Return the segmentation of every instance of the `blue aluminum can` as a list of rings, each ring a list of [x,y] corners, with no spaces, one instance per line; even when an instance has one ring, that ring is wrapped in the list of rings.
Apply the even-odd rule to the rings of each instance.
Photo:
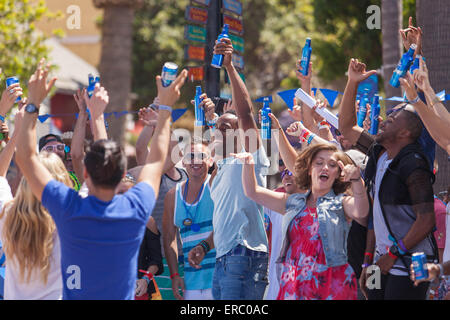
[[[162,79],[162,83],[164,87],[168,87],[176,78],[177,77],[178,65],[172,62],[166,62],[163,66],[161,77]]]
[[[6,88],[7,88],[11,85],[17,83],[19,83],[19,80],[17,76],[13,76],[6,79]],[[20,95],[16,100],[15,102],[17,103],[17,102],[21,100],[21,99]]]
[[[422,252],[419,252],[412,254],[412,263],[415,276],[416,280],[418,280],[427,279],[429,275],[428,270],[425,265],[427,263],[426,259],[426,255]]]

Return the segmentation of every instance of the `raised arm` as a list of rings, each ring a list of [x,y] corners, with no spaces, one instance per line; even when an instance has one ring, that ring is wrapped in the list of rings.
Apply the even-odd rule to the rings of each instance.
[[[242,182],[244,190],[245,195],[257,203],[271,210],[279,213],[283,215],[285,214],[286,204],[287,198],[285,193],[276,192],[265,188],[258,185],[256,180],[254,163],[253,156],[249,153],[241,153],[237,154],[230,154],[239,159],[243,163],[242,176]]]
[[[180,90],[187,76],[187,70],[183,70],[173,83],[167,87],[163,87],[160,76],[156,76],[156,80],[158,88],[158,97],[160,101],[160,106],[158,116],[158,120],[153,138],[150,144],[150,148],[145,164],[142,169],[137,182],[145,182],[151,185],[155,192],[156,197],[159,192],[160,180],[163,173],[164,166],[168,152],[170,137],[170,132],[171,112],[167,107],[172,108],[180,96]]]
[[[18,134],[20,130],[20,123],[23,117],[23,110],[22,110],[27,99],[23,98],[19,104],[19,111],[15,117],[15,126],[13,134],[0,154],[0,176],[6,177],[7,172],[14,154]],[[6,89],[3,93],[0,102],[0,114],[5,115],[12,108],[18,96],[22,95],[22,90],[19,86],[19,84],[14,84]],[[6,122],[4,123],[0,120],[1,125],[2,127],[6,126]]]
[[[84,100],[87,106],[90,111],[91,117],[91,128],[93,136],[95,141],[108,139],[105,125],[104,112],[109,102],[109,98],[108,93],[104,87],[101,87],[99,83],[97,83],[94,90],[93,95],[89,98],[86,90],[84,93]]]
[[[257,142],[255,146],[250,143],[254,139],[246,138],[245,145],[245,151],[252,153],[256,152],[261,144],[261,140],[255,120],[254,121],[253,107],[249,93],[243,81],[239,75],[232,62],[233,47],[230,39],[224,38],[214,46],[214,54],[223,54],[224,58],[223,65],[225,68],[229,77],[231,86],[233,103],[238,119],[239,128],[241,129],[249,136],[255,137]]]
[[[351,59],[348,70],[348,80],[341,103],[339,113],[339,130],[345,137],[348,140],[354,145],[356,144],[363,130],[357,125],[357,121],[355,109],[355,104],[358,84],[373,74],[376,74],[376,70],[366,71],[366,65],[360,62],[356,59]]]
[[[78,90],[76,94],[73,95],[79,109],[78,117],[75,126],[70,149],[72,160],[73,167],[76,175],[80,183],[82,185],[84,181],[83,168],[83,162],[85,153],[84,150],[84,143],[86,130],[86,126],[88,119],[87,107],[84,98],[85,93],[86,89],[81,90]]]
[[[17,141],[16,161],[23,175],[27,180],[33,193],[39,201],[41,201],[42,193],[48,182],[52,180],[51,174],[39,160],[36,151],[36,124],[40,105],[54,85],[56,78],[47,83],[47,78],[49,70],[49,65],[44,66],[46,60],[42,59],[37,70],[31,77],[28,84],[29,98],[29,104],[25,107],[25,111]],[[33,104],[36,108],[32,107]]]
[[[139,117],[139,120],[143,121],[144,126],[137,140],[136,145],[136,159],[138,165],[144,165],[148,154],[149,148],[148,150],[148,145],[154,133],[156,127],[158,115],[157,111],[152,109],[150,106],[146,108],[141,108],[138,113]],[[155,98],[154,103],[157,102],[156,104],[159,105],[157,97]]]
[[[450,125],[450,118],[447,122],[444,111],[440,114],[430,107],[423,103],[420,99],[416,100],[418,94],[415,88],[413,79],[409,72],[405,78],[400,78],[400,82],[402,87],[405,91],[408,100],[414,102],[413,105],[423,122],[426,128],[434,140],[450,155],[450,130],[448,129]],[[430,86],[426,85],[424,78],[423,71],[419,71],[415,70],[414,74],[418,87],[422,86],[428,93],[427,100],[430,104],[434,104],[435,108],[440,108],[441,106],[445,109],[441,103],[436,101],[436,96],[429,91]]]

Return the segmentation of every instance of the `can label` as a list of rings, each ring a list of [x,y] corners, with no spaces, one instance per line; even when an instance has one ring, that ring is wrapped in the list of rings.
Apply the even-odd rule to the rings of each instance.
[[[177,75],[178,67],[175,63],[168,62],[166,63],[165,63],[163,67],[161,76],[162,80],[162,83],[164,87],[170,86],[171,83],[176,79]]]
[[[8,87],[13,84],[18,83],[19,83],[19,81],[18,77],[14,76],[12,77],[10,77],[6,79],[6,87]],[[20,95],[19,98],[18,96],[15,102],[17,102],[21,100],[21,99]]]
[[[418,252],[420,253],[414,253],[412,256],[412,263],[415,276],[416,280],[428,279],[428,269],[426,269],[426,265],[425,264],[427,263],[426,259],[426,255],[422,252]]]

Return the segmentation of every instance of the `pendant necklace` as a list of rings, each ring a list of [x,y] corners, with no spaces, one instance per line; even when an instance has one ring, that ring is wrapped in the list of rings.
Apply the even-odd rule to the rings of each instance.
[[[184,189],[183,194],[183,204],[185,208],[186,213],[188,217],[187,218],[183,220],[183,225],[187,227],[190,227],[193,232],[198,232],[200,229],[200,225],[196,223],[194,223],[194,218],[196,215],[198,207],[198,202],[199,198],[202,193],[204,185],[203,183],[201,187],[201,188],[193,204],[197,203],[195,207],[194,215],[192,215],[190,210],[187,206],[186,204],[187,200],[187,194],[189,179],[187,179]]]

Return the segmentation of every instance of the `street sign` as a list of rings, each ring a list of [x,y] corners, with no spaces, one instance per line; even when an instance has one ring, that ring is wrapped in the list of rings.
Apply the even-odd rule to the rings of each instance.
[[[208,11],[205,9],[200,8],[191,6],[187,6],[185,14],[185,17],[188,21],[201,24],[206,24],[208,19]]]
[[[188,67],[188,79],[191,81],[203,81],[204,79],[205,74],[204,73],[204,68],[203,66],[200,66],[196,67]]]
[[[202,61],[205,59],[205,48],[203,47],[194,46],[190,45],[186,45],[185,48],[185,59],[189,60],[193,60]]]
[[[233,47],[235,50],[241,52],[239,53],[244,53],[244,39],[238,36],[231,34],[229,34],[230,38],[232,42]]]
[[[233,53],[232,58],[233,65],[238,69],[243,70],[244,68],[244,61],[243,57],[235,53]]]
[[[240,35],[242,35],[244,31],[243,24],[241,20],[236,18],[234,18],[228,15],[224,14],[223,17],[223,23],[229,25],[230,31]]]
[[[191,25],[186,25],[185,27],[185,31],[184,35],[185,39],[204,43],[206,42],[206,30],[204,27]]]
[[[236,14],[240,16],[242,16],[242,5],[241,1],[235,0],[223,0],[223,9],[227,11],[229,11]]]

